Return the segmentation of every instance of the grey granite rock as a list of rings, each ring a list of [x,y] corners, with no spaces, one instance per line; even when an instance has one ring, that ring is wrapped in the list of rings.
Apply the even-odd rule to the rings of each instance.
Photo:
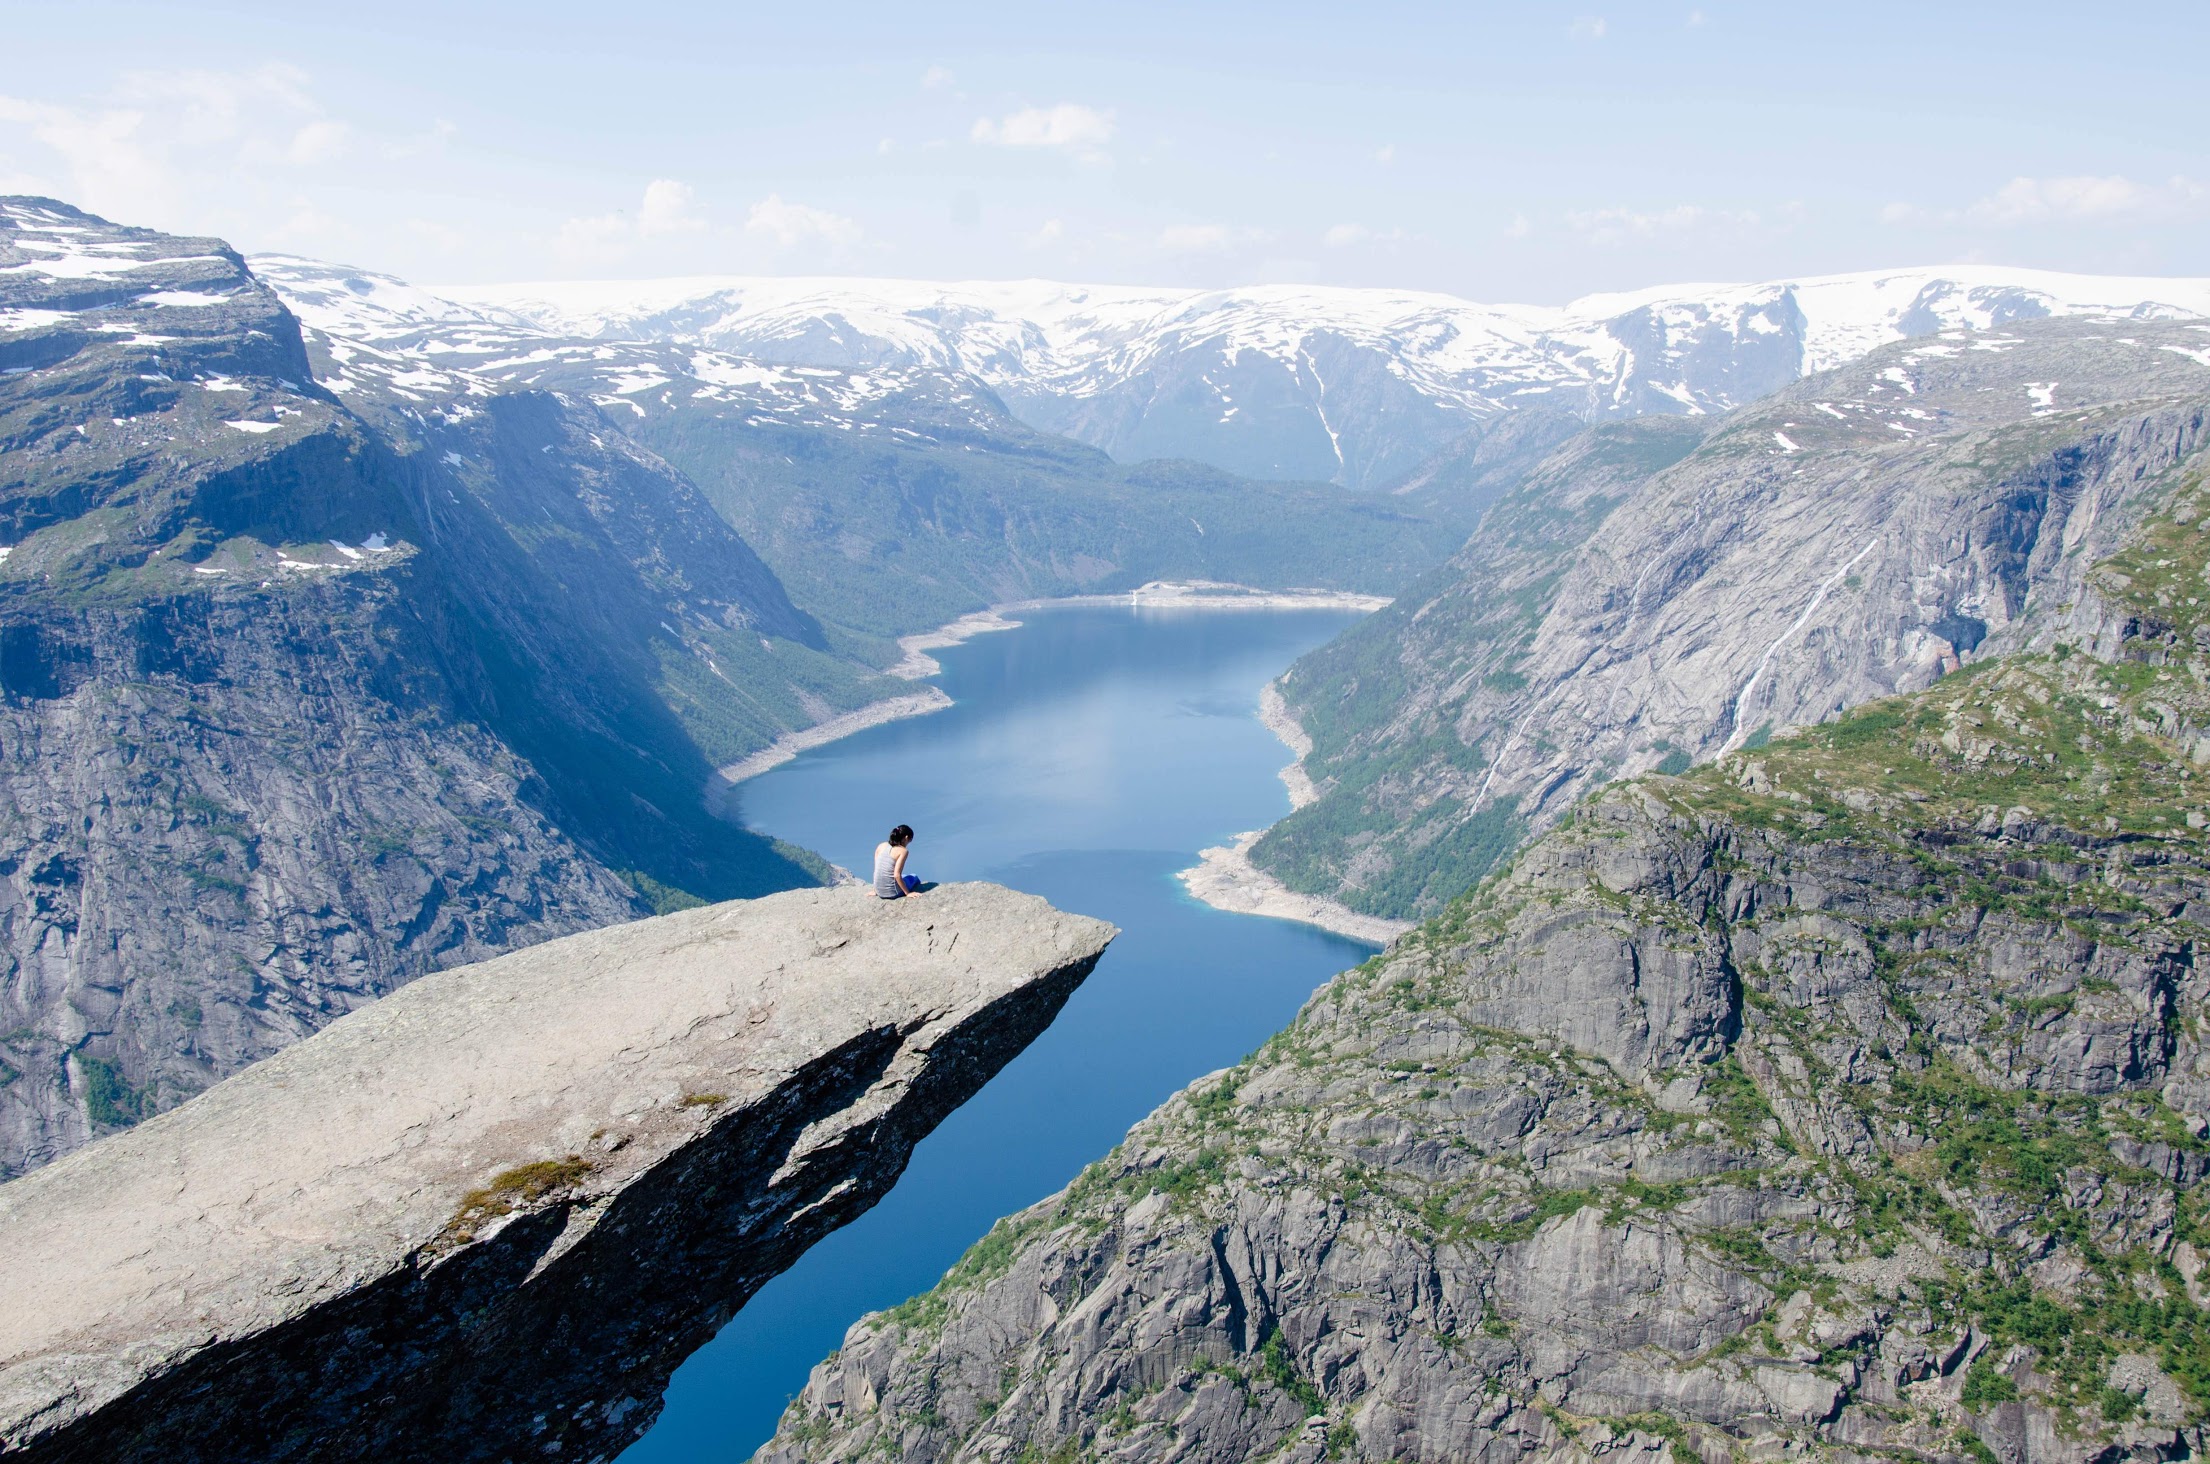
[[[1305,766],[1322,794],[1257,842],[1252,860],[1295,888],[1399,919],[1432,913],[1533,831],[1612,778],[1696,763],[1881,696],[1921,689],[1963,663],[2083,634],[2072,627],[2088,565],[2112,551],[2210,439],[2210,328],[2194,323],[2048,320],[1895,344],[1715,420],[1620,423],[1568,443],[1501,500],[1447,568],[1290,670],[1278,687],[1315,746]]]
[[[650,1423],[668,1374],[757,1288],[823,1234],[863,1211],[897,1178],[914,1143],[1045,1027],[1115,934],[1110,926],[991,885],[954,885],[892,904],[851,889],[791,892],[588,933],[422,979],[161,1116],[0,1188],[0,1452],[29,1461],[607,1458]]]

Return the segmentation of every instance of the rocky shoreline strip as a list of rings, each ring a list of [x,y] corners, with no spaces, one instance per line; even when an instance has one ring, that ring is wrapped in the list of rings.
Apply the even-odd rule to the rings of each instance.
[[[1350,938],[1385,946],[1415,923],[1362,914],[1332,900],[1295,892],[1253,863],[1248,855],[1266,830],[1254,830],[1236,835],[1232,844],[1200,850],[1199,863],[1177,875],[1193,897],[1220,910],[1304,922]],[[1294,811],[1315,801],[1319,793],[1302,763],[1312,750],[1312,741],[1295,719],[1276,686],[1270,683],[1260,692],[1259,720],[1296,755],[1279,773]]]
[[[1237,834],[1233,844],[1200,850],[1199,863],[1177,875],[1194,899],[1225,911],[1301,922],[1382,947],[1412,928],[1415,923],[1365,915],[1328,899],[1294,892],[1250,861],[1249,851],[1264,834],[1264,829]]]
[[[1000,611],[1016,607],[1007,605],[964,615],[934,630],[902,637],[897,641],[903,658],[884,673],[902,679],[917,680],[938,674],[943,667],[927,652],[960,644],[978,635],[1018,628],[1021,622],[1004,616]],[[1032,608],[1056,602],[1028,602],[1020,608]]]
[[[784,734],[768,747],[716,770],[708,790],[708,806],[719,814],[722,800],[733,786],[790,761],[800,753],[886,722],[937,712],[954,704],[951,697],[938,688],[930,687],[914,693],[877,702],[831,718],[807,728]]]
[[[1284,784],[1294,812],[1318,800],[1319,792],[1303,764],[1314,748],[1311,739],[1295,719],[1275,684],[1270,683],[1261,690],[1259,702],[1259,721],[1292,751],[1294,759],[1277,774]]]
[[[1140,609],[1252,610],[1311,609],[1352,609],[1371,613],[1392,604],[1391,597],[1327,589],[1264,590],[1229,582],[1199,581],[1153,581],[1126,592],[1012,602],[993,607],[993,611],[1024,611],[1062,606],[1127,605]]]

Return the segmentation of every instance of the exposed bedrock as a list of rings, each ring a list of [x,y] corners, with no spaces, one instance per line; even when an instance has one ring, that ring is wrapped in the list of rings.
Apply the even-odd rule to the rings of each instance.
[[[605,1459],[643,1432],[673,1368],[810,1244],[867,1209],[900,1175],[914,1144],[1048,1025],[1116,931],[997,886],[971,884],[888,905],[852,889],[794,891],[574,936],[424,978],[155,1118],[0,1189],[0,1454],[29,1460]]]

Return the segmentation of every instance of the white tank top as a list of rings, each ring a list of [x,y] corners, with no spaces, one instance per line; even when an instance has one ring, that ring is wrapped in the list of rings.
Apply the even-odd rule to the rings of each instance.
[[[906,894],[895,871],[895,861],[898,850],[886,842],[878,846],[875,857],[873,884],[876,895],[884,899],[901,898]]]

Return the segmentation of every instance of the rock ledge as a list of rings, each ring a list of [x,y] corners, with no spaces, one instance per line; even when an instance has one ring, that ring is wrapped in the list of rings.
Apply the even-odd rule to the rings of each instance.
[[[918,1140],[1048,1025],[1116,931],[993,885],[957,885],[891,905],[849,889],[795,892],[591,932],[420,980],[158,1117],[0,1189],[0,1453],[37,1460],[609,1457],[645,1429],[670,1371],[766,1280],[888,1190]]]

